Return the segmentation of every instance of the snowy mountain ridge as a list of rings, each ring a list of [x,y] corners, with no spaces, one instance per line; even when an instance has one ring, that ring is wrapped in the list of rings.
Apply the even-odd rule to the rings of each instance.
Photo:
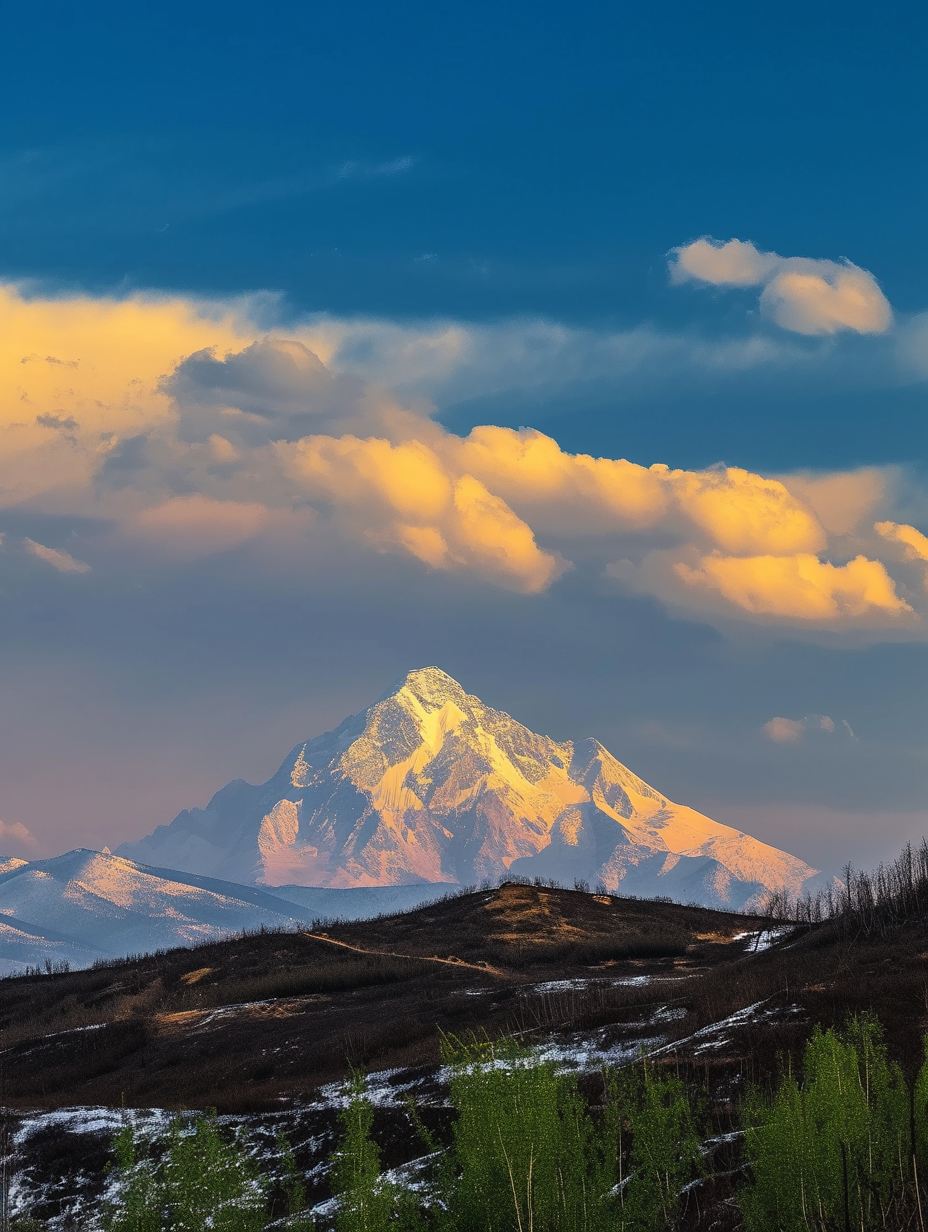
[[[216,793],[205,809],[188,810],[140,841],[122,845],[121,853],[144,862],[264,886],[284,884],[342,888],[424,882],[473,883],[508,875],[548,876],[566,884],[580,878],[614,891],[740,908],[757,904],[770,889],[803,890],[818,874],[801,860],[671,800],[636,776],[595,739],[557,741],[532,731],[507,714],[484,704],[438,667],[412,670],[394,690],[334,730],[294,747],[271,779],[257,787],[237,779]]]
[[[294,928],[322,918],[361,918],[387,910],[402,910],[442,894],[446,886],[391,887],[383,891],[309,890],[299,887],[269,890],[143,865],[112,853],[78,849],[48,860],[0,860],[0,919],[0,975],[14,974],[30,967],[67,963],[72,968],[88,966],[96,960],[215,940],[247,930]]]

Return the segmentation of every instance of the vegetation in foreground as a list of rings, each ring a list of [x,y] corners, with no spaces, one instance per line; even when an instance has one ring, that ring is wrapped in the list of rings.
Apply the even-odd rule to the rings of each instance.
[[[742,1227],[748,1232],[837,1232],[916,1229],[924,1232],[923,1212],[928,1194],[928,1057],[911,1083],[888,1055],[879,1022],[868,1015],[852,1018],[843,1030],[816,1029],[806,1047],[801,1069],[785,1061],[775,1084],[747,1092],[739,1111],[741,1156],[724,1177],[710,1174],[703,1103],[671,1068],[647,1062],[604,1074],[599,1096],[593,1103],[582,1094],[576,1079],[509,1042],[444,1040],[453,1115],[447,1140],[438,1143],[409,1107],[424,1142],[419,1168],[384,1174],[373,1132],[374,1110],[360,1073],[348,1085],[332,1172],[337,1199],[329,1213],[304,1211],[303,1187],[281,1143],[286,1183],[276,1197],[249,1157],[247,1141],[225,1139],[213,1117],[173,1128],[157,1154],[127,1127],[119,1136],[104,1226],[108,1232],[257,1232],[265,1228],[335,1228],[340,1232],[632,1232],[704,1226]]]

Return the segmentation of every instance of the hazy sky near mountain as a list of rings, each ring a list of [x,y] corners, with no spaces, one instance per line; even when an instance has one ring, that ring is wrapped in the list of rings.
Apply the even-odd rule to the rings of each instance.
[[[0,844],[16,854],[116,842],[141,834],[234,776],[267,778],[288,748],[370,702],[411,666],[437,662],[489,702],[558,737],[592,734],[667,793],[822,865],[880,858],[928,827],[928,493],[928,281],[923,82],[928,16],[913,4],[886,23],[874,10],[787,5],[772,23],[733,5],[667,5],[631,14],[618,5],[470,7],[465,17],[440,5],[251,8],[167,3],[145,13],[124,5],[22,7],[6,21],[0,63],[6,125],[0,128]]]

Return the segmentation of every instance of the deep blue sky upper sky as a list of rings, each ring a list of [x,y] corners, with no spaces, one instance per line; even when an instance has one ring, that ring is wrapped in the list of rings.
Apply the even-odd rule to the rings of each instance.
[[[5,15],[0,50],[0,280],[35,298],[108,302],[160,290],[195,305],[253,294],[239,339],[297,337],[316,350],[340,374],[390,393],[440,432],[442,459],[474,425],[539,428],[567,451],[695,470],[723,462],[766,476],[879,468],[882,496],[869,518],[927,530],[928,297],[926,99],[928,12],[923,5],[721,4],[183,4],[126,3],[19,5]],[[255,375],[222,377],[224,400],[283,414],[245,466],[237,436],[212,471],[179,456],[179,445],[224,435],[199,426],[216,376],[187,365],[171,380],[171,439],[102,415],[80,448],[108,450],[106,480],[94,471],[92,499],[73,500],[74,485],[3,499],[7,564],[1,625],[8,684],[0,712],[0,821],[26,823],[42,848],[124,839],[203,797],[231,774],[268,775],[287,746],[371,698],[425,654],[504,707],[559,734],[595,730],[634,766],[691,802],[822,862],[844,838],[866,859],[882,852],[869,818],[890,815],[888,843],[924,825],[926,640],[921,625],[898,630],[852,613],[853,629],[777,623],[759,630],[687,604],[635,556],[631,584],[627,551],[563,545],[564,509],[536,518],[535,497],[486,484],[525,518],[550,558],[524,564],[516,586],[486,587],[471,544],[434,569],[432,541],[390,556],[405,530],[358,560],[373,597],[329,545],[306,549],[325,579],[283,575],[268,562],[281,550],[250,531],[197,564],[142,566],[118,536],[146,514],[126,495],[125,473],[157,508],[193,494],[276,509],[280,490],[264,470],[268,440],[299,440],[296,386],[269,362]],[[671,278],[667,253],[702,236],[753,241],[759,251],[868,270],[892,307],[892,325],[803,329],[775,317],[764,279],[730,289],[721,278]],[[72,444],[90,423],[64,385],[16,396]],[[872,533],[833,526],[810,550],[831,563],[876,554]],[[134,378],[151,383],[209,344],[221,359],[232,343],[199,337]],[[338,410],[357,396],[339,384],[321,432],[378,434]],[[18,363],[89,364],[85,355],[53,356],[40,322]],[[435,363],[427,340],[439,329],[462,331],[464,357]],[[370,545],[370,511],[359,496],[337,532]],[[656,570],[678,525],[661,524],[648,544]],[[800,724],[782,739],[757,734],[776,716]],[[107,322],[100,324],[97,370],[105,366]],[[713,538],[711,551],[761,552]],[[67,553],[77,569],[28,545]],[[337,472],[339,498],[356,476]]]
[[[702,234],[748,236],[786,253],[843,256],[876,273],[901,311],[924,308],[928,253],[922,238],[927,170],[924,90],[928,15],[918,3],[897,6],[891,20],[871,5],[786,4],[771,10],[740,4],[471,4],[278,4],[268,9],[237,3],[130,5],[104,2],[17,7],[6,15],[0,60],[2,82],[0,239],[5,272],[92,287],[143,286],[221,292],[270,287],[284,292],[294,306],[331,312],[485,317],[540,312],[565,320],[687,320],[693,305],[667,290],[662,255],[673,245]],[[851,424],[805,441],[809,463],[835,464],[924,451],[927,438],[887,407],[889,433],[875,442],[857,424],[871,409],[851,394]],[[723,408],[717,436],[685,425],[677,461],[703,464],[721,456],[748,465],[783,466],[783,444],[762,421],[747,431]],[[655,421],[621,426],[623,448],[658,457],[665,439],[664,414]]]

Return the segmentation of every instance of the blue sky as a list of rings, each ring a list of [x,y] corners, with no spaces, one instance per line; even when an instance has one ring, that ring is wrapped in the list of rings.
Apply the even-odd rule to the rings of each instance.
[[[677,796],[818,861],[875,858],[924,827],[926,646],[915,557],[878,555],[873,522],[926,529],[928,356],[924,78],[928,14],[908,3],[887,16],[869,6],[531,5],[114,5],[51,4],[6,15],[0,63],[0,282],[19,288],[6,329],[18,336],[26,301],[110,304],[161,291],[201,312],[240,312],[248,324],[152,355],[118,389],[174,376],[170,399],[136,413],[103,370],[126,346],[104,315],[93,352],[52,353],[50,337],[89,346],[83,326],[24,323],[16,379],[45,365],[101,374],[99,390],[49,380],[13,402],[59,438],[59,487],[0,477],[5,697],[0,702],[0,822],[26,824],[42,849],[122,840],[168,818],[236,773],[261,778],[290,745],[370,700],[405,668],[434,659],[490,700],[559,736],[595,731],[625,760]],[[313,488],[283,500],[268,461],[271,440],[299,441],[302,398],[325,400],[324,434],[421,439],[459,476],[458,440],[478,425],[541,430],[567,453],[696,471],[722,462],[778,482],[806,503],[808,475],[845,476],[864,506],[858,468],[873,468],[881,496],[853,532],[828,525],[816,558],[839,567],[859,553],[885,567],[913,617],[751,620],[669,589],[664,566],[708,582],[695,539],[667,564],[678,518],[651,528],[646,550],[630,544],[630,523],[604,554],[599,524],[565,535],[576,508],[477,477],[535,534],[539,549],[514,580],[458,541],[438,567],[431,547],[370,540],[381,511],[342,498],[356,477],[313,455]],[[670,251],[705,236],[746,241],[786,259],[779,271],[832,278],[845,257],[892,313],[891,323],[795,328],[794,301],[777,315],[771,271],[749,284],[674,275]],[[265,336],[301,339],[338,377],[323,395],[310,367],[279,350],[247,372],[181,366],[206,345],[219,359]],[[222,501],[223,528],[194,560],[125,547],[208,515],[192,499]],[[215,381],[240,412],[244,381],[274,431],[228,438],[228,458],[192,456],[217,436]],[[372,388],[421,418],[419,427],[374,424],[357,409]],[[795,741],[764,737],[771,717],[799,722]],[[68,469],[80,447],[84,496]],[[712,552],[758,553],[712,540]]]

